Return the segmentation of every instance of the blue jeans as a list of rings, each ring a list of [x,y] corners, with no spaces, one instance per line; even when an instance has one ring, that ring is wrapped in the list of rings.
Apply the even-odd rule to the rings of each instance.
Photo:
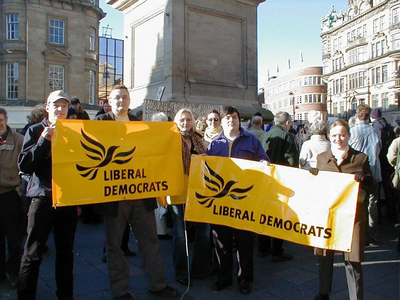
[[[18,299],[25,300],[35,299],[40,265],[42,261],[42,254],[51,230],[54,229],[54,238],[56,250],[56,259],[55,264],[56,274],[57,294],[58,298],[73,297],[73,247],[78,218],[77,214],[77,210],[75,206],[54,208],[51,206],[53,201],[49,198],[33,198],[28,214],[27,239],[24,248],[24,252],[21,263],[18,286]]]
[[[210,224],[202,223],[186,222],[187,229],[193,225],[195,230],[194,243],[194,249],[190,272],[192,277],[197,278],[207,277],[211,271],[211,256],[210,229]],[[184,208],[183,204],[170,206],[173,223],[173,262],[175,270],[175,274],[176,280],[188,279],[188,268],[186,250],[185,233]]]

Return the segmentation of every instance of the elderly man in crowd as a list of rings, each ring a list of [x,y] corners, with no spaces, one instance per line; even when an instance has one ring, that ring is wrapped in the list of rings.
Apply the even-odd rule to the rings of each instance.
[[[20,265],[21,249],[23,236],[23,230],[22,226],[23,222],[22,205],[22,201],[17,191],[21,184],[17,161],[19,152],[21,151],[23,141],[23,137],[20,133],[13,132],[11,128],[7,125],[8,121],[8,117],[7,112],[4,108],[0,107],[0,281],[5,280],[7,271],[9,278],[9,282],[12,289],[17,287],[19,267]],[[6,263],[5,238],[7,239],[8,251],[8,259]]]

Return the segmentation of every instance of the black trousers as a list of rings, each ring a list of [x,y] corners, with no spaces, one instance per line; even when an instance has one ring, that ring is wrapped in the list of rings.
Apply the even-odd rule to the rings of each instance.
[[[23,224],[22,200],[16,191],[15,190],[0,194],[0,277],[4,277],[6,272],[10,275],[10,277],[18,276],[22,250],[22,244],[24,231]],[[8,260],[6,257],[6,241],[7,239],[8,251]]]
[[[255,234],[252,232],[241,230],[219,225],[212,225],[212,231],[218,265],[217,274],[219,282],[228,283],[232,282],[233,264],[233,246],[236,246],[237,251],[238,271],[237,278],[238,282],[242,279],[252,282],[253,280],[253,249]]]
[[[23,300],[35,299],[40,265],[42,261],[42,254],[52,228],[53,229],[56,252],[56,259],[55,264],[56,274],[57,294],[58,298],[73,297],[73,247],[78,218],[77,214],[77,210],[75,206],[54,208],[51,206],[53,201],[49,198],[33,198],[28,214],[27,240],[26,241],[19,274],[18,293],[18,299]]]

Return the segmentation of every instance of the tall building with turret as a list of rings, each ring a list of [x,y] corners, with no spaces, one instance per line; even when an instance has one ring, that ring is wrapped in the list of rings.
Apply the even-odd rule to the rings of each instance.
[[[18,127],[20,122],[25,123],[27,115],[35,104],[44,102],[49,92],[58,89],[64,89],[71,97],[78,97],[82,103],[96,105],[98,90],[98,40],[99,22],[105,15],[99,7],[98,0],[78,0],[74,1],[52,0],[34,0],[30,1],[14,0],[3,0],[0,5],[0,20],[2,29],[0,35],[0,105],[5,106],[10,113],[9,120],[11,126]]]
[[[400,0],[349,0],[346,12],[338,11],[333,6],[326,16],[322,18],[321,31],[323,67],[323,79],[327,82],[328,90],[328,114],[339,117],[347,118],[354,114],[358,104],[363,103],[369,104],[373,108],[380,108],[388,115],[393,114],[389,121],[397,120],[397,110],[399,109],[400,73]]]

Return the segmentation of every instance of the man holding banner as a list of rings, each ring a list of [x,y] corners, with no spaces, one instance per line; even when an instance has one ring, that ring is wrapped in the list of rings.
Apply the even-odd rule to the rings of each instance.
[[[69,102],[68,94],[59,90],[51,93],[47,98],[46,109],[48,116],[41,122],[30,127],[25,136],[23,147],[18,160],[20,171],[31,175],[26,192],[27,198],[31,196],[32,200],[28,214],[27,236],[20,268],[18,287],[18,300],[35,299],[40,266],[46,242],[51,231],[53,229],[56,248],[56,271],[57,295],[58,299],[73,299],[73,247],[78,218],[76,206],[61,207],[56,209],[52,207],[52,161],[51,146],[55,123],[60,119],[66,119]]]
[[[104,203],[97,206],[97,211],[104,215],[106,230],[107,258],[109,273],[109,278],[110,286],[114,299],[127,300],[136,298],[129,292],[129,265],[120,247],[124,230],[128,221],[139,244],[139,248],[142,258],[143,268],[150,286],[150,292],[165,297],[175,297],[179,295],[178,291],[167,285],[164,278],[161,256],[161,252],[158,239],[154,214],[154,209],[157,207],[155,198],[148,198],[150,199],[128,200]],[[109,98],[109,103],[112,109],[109,113],[97,116],[96,120],[117,121],[138,121],[137,118],[129,113],[130,98],[128,90],[125,86],[115,86],[111,92]]]
[[[217,273],[218,277],[218,281],[213,284],[212,288],[215,292],[221,290],[232,284],[233,260],[232,254],[234,243],[237,249],[237,253],[239,268],[237,280],[240,287],[240,293],[246,295],[251,292],[251,284],[253,281],[253,247],[255,234],[253,232],[242,230],[220,225],[212,225],[212,231],[216,252],[216,254],[219,265]],[[238,111],[235,107],[229,106],[224,108],[221,115],[222,119],[222,132],[212,141],[207,150],[207,155],[241,158],[257,161],[269,161],[268,157],[264,151],[260,142],[254,135],[247,133],[244,129],[240,127],[240,115]]]

